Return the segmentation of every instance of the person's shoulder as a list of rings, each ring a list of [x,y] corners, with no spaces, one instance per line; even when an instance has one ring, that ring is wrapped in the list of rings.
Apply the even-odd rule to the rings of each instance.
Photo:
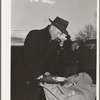
[[[29,31],[28,35],[36,35],[40,33],[40,30],[33,30]]]
[[[48,33],[47,32],[48,27],[40,29],[35,29],[34,31],[34,29],[29,31],[26,37],[27,38],[40,38],[44,36],[46,34],[44,33]]]
[[[35,37],[33,38],[40,37],[40,32],[42,31],[38,30],[33,30],[29,31],[26,37],[27,38],[32,38]]]

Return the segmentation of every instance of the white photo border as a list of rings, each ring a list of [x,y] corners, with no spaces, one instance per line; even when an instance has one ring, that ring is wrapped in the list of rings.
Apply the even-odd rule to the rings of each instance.
[[[11,57],[10,59],[11,55],[11,0],[1,0],[1,100],[11,100]],[[97,0],[97,68],[96,72],[97,71],[96,75],[97,75],[96,81],[97,85],[96,91],[97,93],[96,92],[97,96],[97,100],[99,100],[99,37],[100,39],[99,32],[99,0]]]

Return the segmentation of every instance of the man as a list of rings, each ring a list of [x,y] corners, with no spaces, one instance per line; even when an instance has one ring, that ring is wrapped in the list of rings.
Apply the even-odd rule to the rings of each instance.
[[[77,59],[78,67],[77,71],[80,72],[85,72],[88,70],[86,70],[88,66],[88,63],[90,54],[90,50],[86,47],[84,45],[82,41],[74,41],[72,44],[72,50],[73,50],[75,54]]]
[[[96,77],[95,64],[94,64],[96,59],[95,58],[95,57],[91,49],[86,46],[85,45],[82,41],[78,42],[79,41],[74,41],[72,45],[72,48],[76,55],[76,56],[78,63],[78,73],[83,72],[85,72],[89,74],[93,80],[93,83],[96,83]],[[74,49],[75,48],[77,49]]]
[[[64,71],[64,77],[68,77],[72,75],[77,74],[77,65],[78,67],[77,58],[76,54],[77,55],[75,52],[76,47],[72,41],[70,40],[66,41],[65,41],[64,45],[64,49],[63,54],[61,58],[62,62],[61,65],[65,68]],[[74,51],[73,49],[74,47]]]
[[[72,50],[71,50],[71,44],[72,44],[71,36],[68,35],[68,36],[66,36],[67,37],[67,40],[66,41],[64,41],[64,43],[62,47],[61,46],[57,56],[57,66],[58,66],[59,70],[57,70],[59,72],[59,76],[65,76],[66,73],[66,77],[70,75],[70,71],[68,70],[71,69],[71,66],[70,66],[66,63],[67,60],[70,59],[70,56],[69,55],[72,55],[72,52],[71,52]],[[67,71],[65,71],[66,66],[67,67]],[[65,75],[64,72],[66,72]],[[68,68],[70,68],[68,69]],[[74,72],[72,71],[72,72]],[[73,57],[72,57],[73,58]]]
[[[86,68],[88,64],[86,63],[88,63],[89,53],[89,49],[85,47],[84,48],[83,42],[79,41],[74,41],[71,43],[70,41],[70,45],[71,44],[69,48],[65,49],[64,55],[62,59],[63,59],[63,66],[65,66],[65,69],[64,76],[68,77],[72,75],[76,74],[80,72],[86,72]]]
[[[29,72],[33,80],[34,86],[34,99],[32,100],[40,100],[38,99],[42,100],[43,99],[39,96],[39,94],[40,96],[39,91],[41,91],[41,89],[39,89],[38,84],[36,80],[39,76],[45,74],[45,72],[49,72],[49,73],[54,75],[59,74],[55,72],[57,72],[57,67],[55,63],[56,63],[56,57],[57,51],[61,45],[62,47],[64,42],[64,41],[68,39],[65,37],[69,34],[68,33],[66,30],[67,26],[68,26],[69,22],[59,17],[56,17],[53,21],[49,19],[50,21],[52,23],[45,28],[40,30],[34,30],[30,31],[25,40],[24,49],[24,60],[25,66]],[[44,76],[44,80],[47,79],[48,80],[47,76],[46,78]]]

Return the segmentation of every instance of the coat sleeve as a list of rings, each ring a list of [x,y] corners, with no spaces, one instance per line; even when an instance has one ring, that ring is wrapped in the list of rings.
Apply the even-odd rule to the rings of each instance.
[[[30,31],[25,40],[24,45],[24,62],[25,66],[29,72],[32,76],[33,78],[37,78],[38,77],[42,74],[43,74],[43,70],[40,69],[40,65],[39,67],[37,60],[36,62],[37,58],[36,60],[37,53],[37,49],[39,41],[38,31]]]

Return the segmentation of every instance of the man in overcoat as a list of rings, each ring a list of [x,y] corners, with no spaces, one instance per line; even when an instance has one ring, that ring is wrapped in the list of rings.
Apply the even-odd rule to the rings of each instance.
[[[78,64],[77,71],[78,73],[83,72],[87,72],[87,70],[86,70],[88,67],[88,62],[90,58],[89,59],[90,55],[90,49],[84,46],[84,42],[80,41],[74,41],[72,44],[72,49],[74,52],[76,56],[75,57],[77,60],[77,66]]]
[[[49,19],[51,23],[51,24],[46,27],[46,28],[39,30],[34,30],[30,31],[25,40],[24,47],[24,63],[26,68],[29,73],[31,78],[32,78],[33,82],[33,86],[34,94],[33,92],[34,97],[33,100],[40,100],[44,99],[44,94],[40,94],[44,92],[42,90],[38,85],[38,83],[37,78],[41,75],[45,74],[45,72],[49,72],[49,73],[54,75],[58,75],[60,73],[57,73],[57,66],[55,66],[56,64],[56,59],[57,51],[61,45],[62,47],[65,40],[67,40],[66,36],[68,36],[68,32],[66,31],[67,25],[68,27],[69,22],[59,17],[56,17],[53,22],[51,19]]]

